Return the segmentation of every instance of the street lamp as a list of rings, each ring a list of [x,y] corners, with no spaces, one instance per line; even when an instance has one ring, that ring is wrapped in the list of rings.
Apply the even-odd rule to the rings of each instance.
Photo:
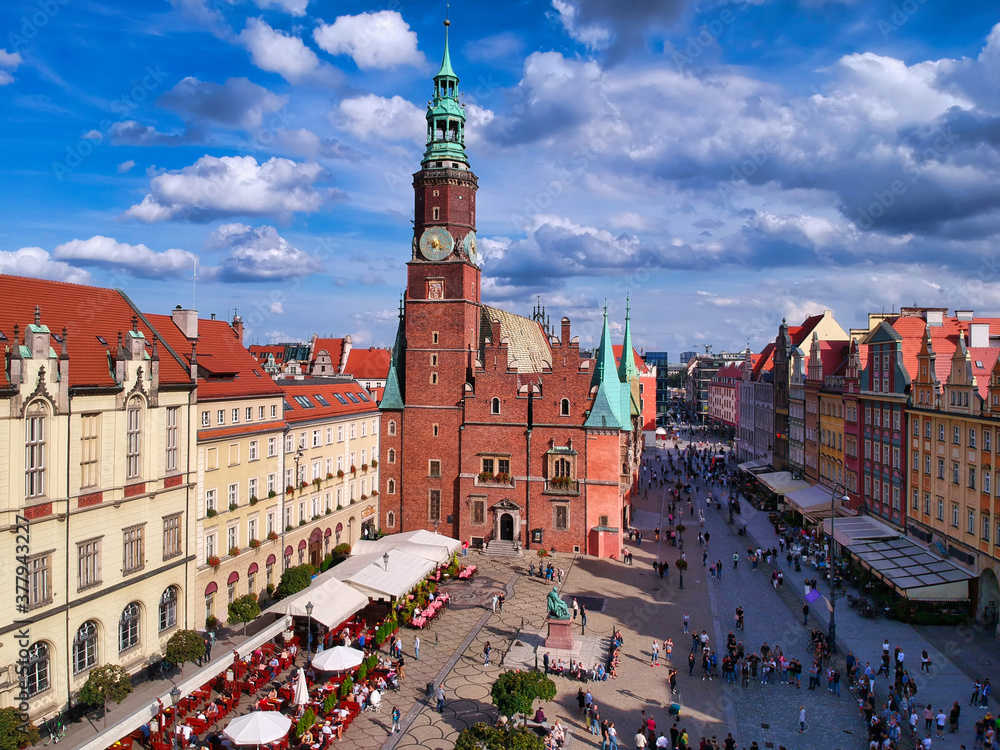
[[[311,647],[312,635],[311,618],[314,607],[310,600],[305,606],[308,618],[307,643],[307,668],[311,663]]]
[[[388,568],[389,557],[389,553],[385,552],[383,556],[383,557],[384,568],[386,572]]]
[[[172,745],[175,750],[177,750],[178,744],[179,716],[178,704],[181,697],[181,691],[176,685],[168,692],[171,698],[171,702],[174,709],[173,716],[173,738]]]
[[[829,567],[828,572],[830,592],[830,614],[828,634],[829,645],[831,653],[836,653],[837,649],[836,642],[836,626],[835,615],[836,601],[839,595],[836,590],[836,566],[834,548],[834,528],[836,513],[836,502],[839,498],[842,503],[850,499],[846,493],[838,497],[837,488],[846,492],[846,487],[841,483],[835,484],[831,493],[831,502],[830,531],[828,543],[829,547]]]

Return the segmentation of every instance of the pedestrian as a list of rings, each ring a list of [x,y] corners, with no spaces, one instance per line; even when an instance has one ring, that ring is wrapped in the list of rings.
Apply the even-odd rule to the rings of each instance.
[[[808,604],[804,604],[802,608],[803,618],[803,626],[807,626],[809,612],[809,608]]]
[[[716,578],[721,581],[722,573],[723,568],[721,558],[716,563]]]
[[[490,662],[491,646],[489,641],[487,641],[484,647],[483,651],[484,661],[483,666],[489,666]]]
[[[643,726],[638,729],[634,738],[634,743],[636,750],[644,750],[647,745],[647,740],[645,734],[645,727]]]
[[[530,561],[529,565],[528,574],[529,578],[532,578],[534,575],[534,563]]]
[[[655,541],[658,542],[660,541],[660,528],[661,527],[657,526],[654,531],[655,537]]]
[[[443,712],[445,693],[443,686],[439,684],[436,691],[436,709],[439,714]]]
[[[803,704],[801,705],[798,717],[799,727],[799,732],[802,733],[805,731],[806,725],[806,711]]]
[[[692,676],[696,661],[695,656],[692,651],[689,655],[688,660],[689,672],[689,676]]]
[[[419,636],[414,636],[414,647],[415,659],[419,660],[420,656],[419,657],[420,647],[420,640]]]
[[[497,613],[496,612],[498,601],[498,597],[495,593],[492,597],[492,609],[493,613]]]
[[[970,699],[969,706],[973,706],[978,705],[979,701],[980,694],[981,688],[981,684],[978,678],[975,678],[973,685],[972,694]]]
[[[597,735],[599,731],[601,718],[598,705],[596,703],[592,703],[591,708],[591,732],[593,735]]]
[[[685,612],[683,616],[683,633],[685,634],[689,633],[689,614]]]
[[[390,733],[393,734],[398,731],[401,731],[399,723],[401,714],[398,708],[394,706],[391,712],[392,727]]]
[[[557,571],[559,584],[562,584],[564,575],[564,570],[560,567]]]
[[[739,554],[738,552],[734,552],[733,557],[733,568],[735,571],[738,567],[739,558]]]
[[[580,609],[581,619],[581,624],[583,629],[585,629],[587,625],[587,611],[585,605],[581,605],[581,611]]]
[[[654,638],[652,642],[651,651],[651,658],[650,667],[658,665],[659,653],[659,645],[658,641]]]
[[[921,673],[926,672],[929,676],[930,670],[931,661],[927,650],[923,650],[921,656],[921,665],[920,669]]]
[[[606,718],[601,721],[600,727],[600,731],[602,740],[601,745],[602,750],[607,750],[610,744],[608,732],[609,724]]]
[[[498,598],[499,613],[503,614],[504,610],[505,594],[501,593]]]
[[[937,732],[937,737],[942,737],[943,733],[947,720],[947,718],[944,712],[943,708],[939,708],[937,715],[935,716],[935,720]]]
[[[617,735],[617,731],[615,727],[614,722],[609,722],[608,733],[610,744],[610,750],[618,750]]]
[[[572,602],[573,618],[575,620],[579,613],[579,605],[575,597]]]
[[[550,656],[549,652],[546,652],[543,657],[544,674],[547,675],[549,674],[550,664]]]
[[[957,701],[953,701],[953,706],[949,713],[949,733],[957,733],[960,714],[961,709]]]
[[[988,703],[992,688],[991,687],[990,680],[987,676],[983,681],[981,692],[981,700],[980,707],[984,709],[988,707]]]
[[[205,633],[204,640],[205,647],[204,656],[204,661],[206,664],[210,662],[211,658],[212,636],[211,631]]]
[[[923,713],[924,721],[924,727],[925,731],[929,734],[931,732],[934,719],[934,713],[932,709],[931,705],[927,704]]]

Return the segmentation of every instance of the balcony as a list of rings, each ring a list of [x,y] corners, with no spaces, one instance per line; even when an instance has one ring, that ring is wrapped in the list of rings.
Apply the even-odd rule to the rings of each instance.
[[[545,480],[544,489],[544,494],[571,495],[579,495],[579,481],[566,478],[557,478],[549,480]]]

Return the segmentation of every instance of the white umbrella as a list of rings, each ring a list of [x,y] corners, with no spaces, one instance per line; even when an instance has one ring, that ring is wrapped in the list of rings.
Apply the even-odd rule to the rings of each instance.
[[[304,705],[308,703],[310,699],[306,678],[304,670],[300,667],[297,673],[293,705]]]
[[[237,745],[249,745],[260,746],[276,741],[287,735],[291,725],[291,719],[281,713],[272,711],[256,711],[249,714],[233,719],[224,730],[224,735]]]
[[[360,665],[364,657],[364,653],[360,650],[349,647],[337,646],[316,655],[312,661],[312,666],[321,671],[344,671]]]

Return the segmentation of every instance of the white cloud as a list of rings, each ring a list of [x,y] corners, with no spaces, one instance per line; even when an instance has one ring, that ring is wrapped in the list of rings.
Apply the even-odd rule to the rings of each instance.
[[[123,162],[118,165],[117,170],[120,173],[126,173],[135,167],[135,160],[128,160]]]
[[[575,4],[561,0],[552,0],[552,7],[557,11],[559,20],[570,36],[591,49],[598,50],[606,48],[611,40],[611,33],[609,29],[599,24],[580,26],[578,20],[579,9]]]
[[[173,276],[184,276],[192,271],[196,257],[193,253],[179,249],[169,249],[163,252],[156,252],[143,244],[132,245],[120,242],[112,238],[99,235],[83,240],[75,239],[57,246],[54,251],[54,257],[60,260],[76,261],[81,264],[121,269],[139,277],[154,279]]]
[[[417,37],[398,11],[383,10],[375,12],[366,12],[353,16],[340,16],[330,25],[322,24],[314,30],[313,37],[318,46],[333,55],[347,54],[352,57],[357,66],[362,70],[377,69],[392,69],[402,65],[422,66],[426,60],[417,48]]]
[[[211,236],[205,246],[213,249],[228,249],[228,255],[218,267],[212,270],[211,275],[225,282],[238,282],[303,278],[323,270],[322,263],[316,258],[296,248],[278,234],[274,227],[265,225],[256,228],[243,224],[233,223],[220,226]],[[271,311],[279,314],[284,310],[279,302],[271,305]]]
[[[271,303],[270,308],[271,313],[280,315],[284,313],[283,303],[279,301],[275,301]]]
[[[343,100],[338,107],[338,114],[331,117],[331,121],[339,124],[345,130],[362,140],[377,138],[388,140],[411,140],[420,143],[424,143],[426,123],[423,112],[410,102],[397,95],[389,99],[372,94]]]
[[[95,129],[92,129],[82,134],[81,138],[83,139],[99,141],[103,139],[103,135],[100,131]]]
[[[141,203],[130,207],[122,216],[148,223],[173,219],[207,221],[220,217],[240,215],[272,215],[285,219],[298,212],[314,213],[322,207],[323,195],[313,187],[315,182],[326,177],[326,172],[316,163],[300,163],[276,157],[260,164],[252,157],[220,157],[204,156],[191,166],[157,175],[151,179],[150,190]]]
[[[24,61],[18,52],[9,53],[6,49],[0,49],[0,86],[12,83],[15,80],[9,71],[15,70]]]
[[[222,85],[188,76],[184,78],[170,91],[160,97],[157,104],[179,113],[187,119],[212,121],[226,126],[247,129],[259,127],[265,116],[281,110],[288,101],[288,97],[278,95],[244,77],[229,78]]]
[[[361,153],[345,145],[334,139],[322,138],[315,133],[304,128],[298,129],[281,129],[274,132],[274,142],[276,147],[290,154],[311,159],[322,157],[355,161],[364,158]]]
[[[248,18],[245,29],[237,36],[250,52],[254,65],[263,70],[280,74],[291,83],[296,83],[308,76],[315,74],[320,68],[320,62],[316,54],[304,44],[300,38],[274,29],[260,18]]]
[[[272,8],[286,12],[290,15],[300,17],[305,15],[310,0],[255,0],[257,6],[263,9],[270,9]]]
[[[26,247],[13,251],[0,251],[0,274],[23,276],[61,281],[80,284],[86,284],[90,282],[90,273],[83,269],[76,268],[67,263],[53,260],[48,252],[38,247]]]

